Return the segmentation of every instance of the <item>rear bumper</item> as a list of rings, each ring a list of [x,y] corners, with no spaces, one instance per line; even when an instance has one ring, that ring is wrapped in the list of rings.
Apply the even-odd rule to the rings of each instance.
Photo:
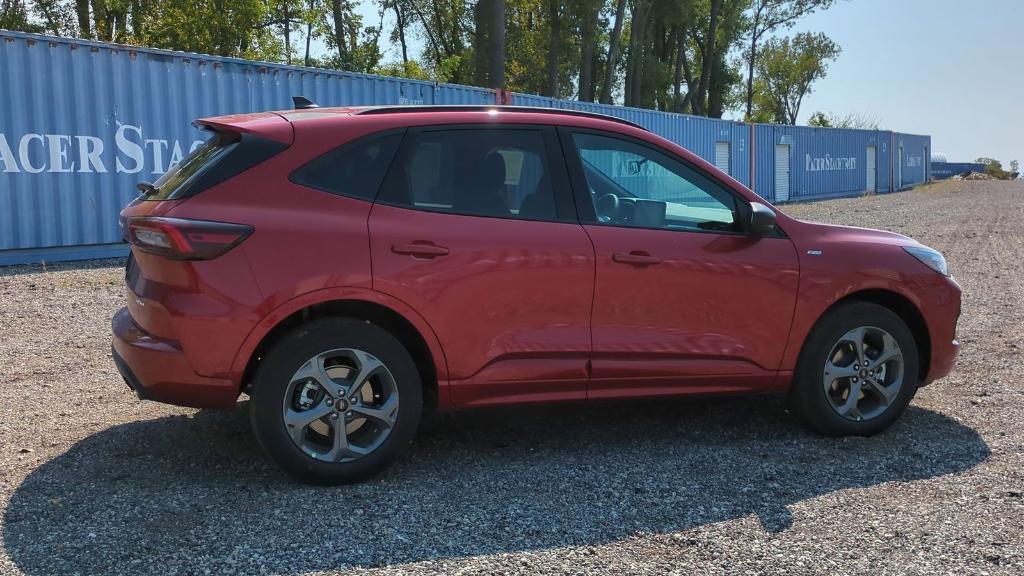
[[[239,393],[239,385],[231,380],[201,376],[197,374],[177,342],[159,338],[145,332],[136,325],[127,309],[122,307],[112,318],[112,353],[115,364],[128,385],[139,398],[177,405],[201,408],[233,409]]]

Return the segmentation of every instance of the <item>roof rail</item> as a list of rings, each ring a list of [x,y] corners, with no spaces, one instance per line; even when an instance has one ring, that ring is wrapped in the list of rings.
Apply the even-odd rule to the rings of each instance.
[[[492,111],[559,114],[606,120],[626,125],[648,131],[643,126],[627,120],[613,116],[597,113],[571,109],[500,105],[396,105],[394,106],[381,106],[364,108],[353,113],[359,115],[368,114],[413,113],[473,111]]]

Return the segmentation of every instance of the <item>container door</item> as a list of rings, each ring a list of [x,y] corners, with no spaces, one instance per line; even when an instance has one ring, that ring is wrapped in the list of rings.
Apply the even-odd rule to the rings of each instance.
[[[790,146],[786,144],[777,144],[775,147],[775,202],[785,202],[789,200],[790,192]]]
[[[877,185],[877,175],[876,162],[877,154],[875,146],[868,146],[866,153],[866,176],[867,180],[866,189],[867,192],[875,192]]]
[[[731,167],[731,157],[730,142],[716,142],[715,147],[715,167],[727,174],[731,174],[730,165]]]

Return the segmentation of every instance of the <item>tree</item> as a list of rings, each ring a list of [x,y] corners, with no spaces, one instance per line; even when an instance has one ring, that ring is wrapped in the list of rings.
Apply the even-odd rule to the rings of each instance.
[[[612,104],[612,89],[614,85],[614,79],[615,71],[618,61],[626,2],[626,0],[617,0],[614,22],[609,43],[608,54],[604,79],[601,90],[600,102],[606,104]]]
[[[24,0],[2,0],[0,3],[0,29],[18,30],[32,32],[43,32],[42,26],[31,23],[29,17],[29,11]]]
[[[746,116],[750,117],[753,111],[753,103],[755,91],[754,76],[757,61],[760,55],[758,48],[759,43],[768,35],[778,30],[789,28],[799,19],[819,9],[825,9],[832,5],[835,0],[752,0],[750,11],[751,26],[749,33],[749,49],[747,53],[747,67]]]
[[[1003,180],[1010,179],[1011,173],[1003,169],[1000,161],[993,158],[985,157],[979,157],[976,161],[976,163],[980,163],[985,165],[985,173],[993,177],[994,178]]]
[[[830,113],[828,114],[818,111],[811,116],[808,121],[808,126],[817,127],[823,127],[846,128],[876,130],[879,128],[880,123],[878,118],[867,113],[862,113],[852,112],[842,116]]]
[[[754,120],[761,121],[770,116],[773,122],[795,125],[803,98],[812,92],[812,86],[815,81],[825,76],[829,62],[837,58],[842,49],[823,33],[801,33],[792,38],[774,38],[765,43],[758,65],[758,81],[759,93],[755,101],[759,109],[752,115]]]

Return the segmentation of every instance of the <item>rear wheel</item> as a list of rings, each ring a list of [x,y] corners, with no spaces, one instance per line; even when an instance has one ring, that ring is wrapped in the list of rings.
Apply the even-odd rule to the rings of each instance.
[[[826,314],[809,334],[795,374],[791,398],[794,409],[804,422],[819,433],[831,436],[875,434],[889,427],[906,408],[916,392],[918,377],[918,359],[915,341],[907,325],[894,312],[875,304],[864,302],[842,303]]]
[[[397,339],[382,328],[365,321],[341,318],[322,318],[294,329],[269,350],[255,374],[250,414],[255,434],[266,452],[288,472],[308,482],[332,484],[356,481],[374,474],[389,464],[414,437],[422,408],[422,385],[412,357]]]

